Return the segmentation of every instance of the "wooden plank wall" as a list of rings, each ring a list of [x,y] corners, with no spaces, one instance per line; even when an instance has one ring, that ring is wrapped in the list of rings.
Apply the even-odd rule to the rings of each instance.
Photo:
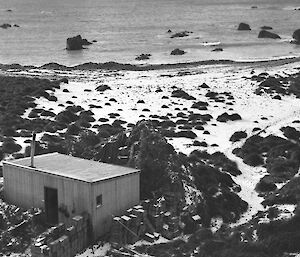
[[[112,219],[112,215],[120,215],[133,206],[139,203],[140,199],[140,188],[139,173],[134,173],[128,175],[119,177],[112,179],[95,183],[93,184],[92,189],[92,206],[93,210],[92,210],[94,234],[95,238],[100,236],[109,231]],[[96,207],[96,197],[102,193],[102,206]]]
[[[4,192],[6,200],[9,202],[25,208],[37,207],[44,209],[44,186],[58,189],[58,206],[66,206],[67,210],[71,217],[80,214],[84,211],[91,213],[91,208],[90,204],[91,200],[91,184],[57,176],[38,172],[28,168],[16,166],[4,163],[3,167],[4,183]],[[70,220],[63,213],[59,212],[59,221],[68,224]]]

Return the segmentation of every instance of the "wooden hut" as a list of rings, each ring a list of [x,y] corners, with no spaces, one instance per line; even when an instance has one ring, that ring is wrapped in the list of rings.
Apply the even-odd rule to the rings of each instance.
[[[94,239],[109,231],[112,219],[112,215],[119,215],[127,209],[139,202],[139,176],[140,174],[138,170],[132,168],[92,161],[57,153],[38,155],[34,157],[34,165],[30,157],[9,161],[3,162],[4,189],[5,199],[9,202],[25,208],[37,207],[44,209],[47,222],[51,224],[57,224],[58,222],[69,223],[72,217],[85,212],[89,214],[93,230]]]

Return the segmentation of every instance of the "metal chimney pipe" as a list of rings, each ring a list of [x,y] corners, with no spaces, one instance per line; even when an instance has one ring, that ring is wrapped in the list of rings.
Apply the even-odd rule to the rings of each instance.
[[[32,135],[31,148],[31,156],[30,154],[31,158],[31,163],[30,167],[34,167],[34,160],[35,150],[35,146],[36,134],[34,131]]]

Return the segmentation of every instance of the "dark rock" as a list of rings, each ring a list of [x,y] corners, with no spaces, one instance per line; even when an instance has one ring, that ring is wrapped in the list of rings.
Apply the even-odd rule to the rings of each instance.
[[[223,51],[223,48],[216,48],[211,51],[215,52],[219,52]]]
[[[268,38],[275,39],[279,39],[281,38],[278,34],[270,32],[266,30],[261,30],[259,33],[258,38]]]
[[[262,26],[261,29],[264,30],[272,30],[273,28],[269,26]]]
[[[202,88],[209,88],[209,86],[205,83],[204,83],[198,87]]]
[[[240,23],[238,27],[238,30],[242,30],[240,31],[247,30],[251,30],[250,26],[249,25],[249,24],[244,23]]]
[[[141,54],[134,59],[140,61],[142,60],[146,60],[150,59],[151,54]]]
[[[109,101],[112,102],[116,102],[118,101],[114,98],[110,98]]]
[[[166,32],[168,33],[172,33],[172,30],[170,29]]]
[[[13,26],[11,24],[5,23],[1,25],[0,24],[0,28],[7,29],[7,28],[11,28]]]
[[[173,50],[172,50],[170,54],[173,55],[182,55],[186,53],[185,51],[177,48]]]
[[[275,95],[273,98],[273,99],[282,100],[282,99],[280,95]]]
[[[294,31],[292,36],[295,41],[294,42],[294,43],[299,44],[300,44],[300,29],[296,29],[298,30]]]
[[[84,45],[88,45],[93,44],[87,40],[82,38],[81,35],[77,35],[77,36],[69,38],[67,38],[66,45],[66,49],[69,50],[82,50]]]
[[[172,35],[171,38],[184,37],[190,36],[188,35],[191,33],[193,33],[188,31],[182,31],[184,32],[179,32]]]

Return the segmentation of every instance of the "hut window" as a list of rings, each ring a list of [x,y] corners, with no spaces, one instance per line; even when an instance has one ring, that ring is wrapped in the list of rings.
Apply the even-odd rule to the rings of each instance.
[[[102,206],[102,194],[101,194],[97,196],[96,199],[96,203],[97,207]]]

